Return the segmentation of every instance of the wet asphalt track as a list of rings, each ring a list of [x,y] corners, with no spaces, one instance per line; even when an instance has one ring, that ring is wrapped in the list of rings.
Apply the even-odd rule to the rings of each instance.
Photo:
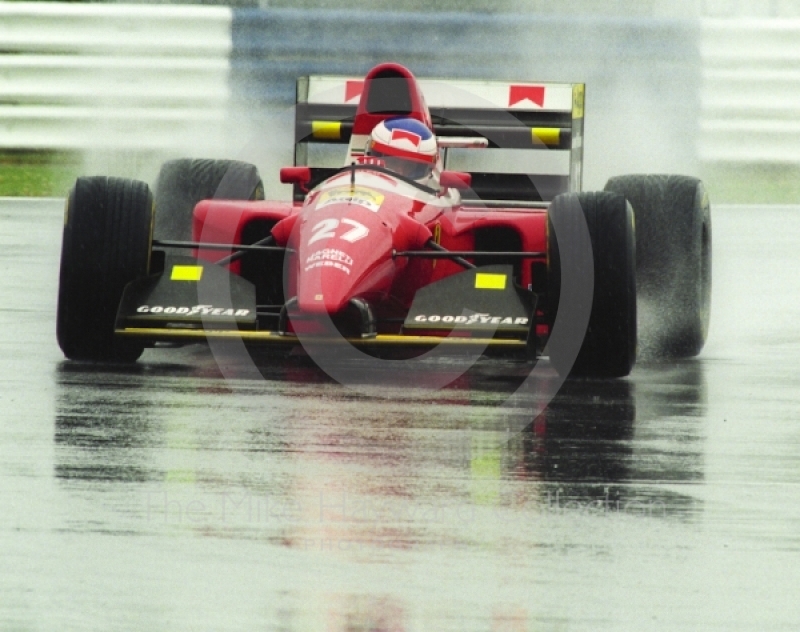
[[[525,366],[485,360],[451,386],[432,395],[411,387],[346,389],[304,361],[259,359],[260,379],[223,379],[214,356],[201,348],[149,351],[134,369],[103,369],[64,362],[53,337],[61,216],[60,201],[14,202],[0,202],[0,411],[0,630],[241,630],[320,631],[479,630],[483,631],[796,630],[800,627],[800,381],[798,377],[800,290],[796,250],[800,240],[800,208],[714,208],[714,287],[711,340],[699,360],[674,364],[640,364],[630,379],[607,383],[569,383],[522,434],[507,433],[511,418],[537,406],[523,396],[504,404],[524,376]],[[225,373],[236,374],[236,358],[227,359]]]

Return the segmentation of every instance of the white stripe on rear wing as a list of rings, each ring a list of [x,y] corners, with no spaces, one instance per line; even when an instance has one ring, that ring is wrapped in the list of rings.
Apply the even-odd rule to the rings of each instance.
[[[487,148],[489,144],[488,139],[479,137],[455,137],[437,136],[436,140],[439,147],[442,148]]]
[[[428,106],[432,108],[444,107],[463,108],[571,112],[573,107],[573,84],[557,83],[528,83],[472,80],[417,79]],[[308,94],[306,102],[314,104],[354,105],[358,103],[364,83],[363,79],[334,76],[309,76],[308,81]]]

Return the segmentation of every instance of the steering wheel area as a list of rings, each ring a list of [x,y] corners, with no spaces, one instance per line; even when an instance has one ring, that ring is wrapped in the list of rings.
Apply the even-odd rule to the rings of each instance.
[[[372,171],[392,176],[424,192],[435,196],[438,192],[437,190],[422,184],[399,173],[378,165],[368,164],[361,164],[353,163],[336,171],[335,175],[347,172],[352,172],[353,174],[358,171]]]

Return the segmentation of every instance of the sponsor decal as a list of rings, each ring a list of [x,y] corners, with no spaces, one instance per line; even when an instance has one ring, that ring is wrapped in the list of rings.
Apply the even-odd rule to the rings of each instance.
[[[484,313],[482,314],[460,315],[456,316],[452,315],[418,315],[414,317],[414,323],[430,323],[437,324],[439,323],[461,325],[496,325],[527,326],[529,322],[529,317],[514,317],[494,316]]]
[[[306,258],[306,265],[304,270],[308,271],[316,268],[331,267],[342,271],[349,275],[350,273],[350,268],[353,264],[353,259],[343,251],[336,249],[323,249],[315,252]]]
[[[307,272],[313,269],[318,268],[329,267],[341,270],[342,271],[349,275],[350,273],[350,268],[340,263],[331,261],[319,261],[306,266],[303,270]]]
[[[433,232],[433,237],[434,241],[437,245],[441,243],[441,236],[442,230],[441,223],[437,222],[434,227]]]
[[[545,86],[540,86],[511,85],[509,91],[509,97],[508,106],[511,107],[526,100],[540,107],[544,107],[545,97]]]
[[[577,84],[573,86],[573,118],[583,118],[584,114],[584,84]]]
[[[314,261],[327,260],[342,262],[346,265],[353,265],[353,259],[344,252],[336,249],[322,249],[324,250],[319,250],[309,256],[306,261],[307,264]]]
[[[436,244],[440,244],[441,240],[441,234],[442,230],[441,228],[441,224],[437,222],[434,227],[433,234],[433,239]],[[437,263],[437,259],[433,259],[431,268],[435,268]]]
[[[247,309],[219,308],[212,305],[179,306],[141,305],[135,311],[140,314],[160,314],[182,316],[203,316],[236,317],[245,317],[249,315],[251,310]]]
[[[377,212],[384,200],[384,195],[372,190],[361,187],[339,187],[322,192],[319,197],[316,208],[320,209],[333,204],[355,204],[363,207],[373,212]]]

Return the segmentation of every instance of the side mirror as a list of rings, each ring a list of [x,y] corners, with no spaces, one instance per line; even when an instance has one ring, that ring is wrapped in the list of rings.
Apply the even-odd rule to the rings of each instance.
[[[444,170],[439,176],[440,186],[444,188],[452,188],[460,190],[466,190],[471,188],[472,178],[471,174],[467,172],[451,171]]]
[[[294,167],[285,167],[280,169],[280,182],[287,184],[297,184],[304,188],[311,181],[311,171],[309,167],[305,166],[296,166]]]

